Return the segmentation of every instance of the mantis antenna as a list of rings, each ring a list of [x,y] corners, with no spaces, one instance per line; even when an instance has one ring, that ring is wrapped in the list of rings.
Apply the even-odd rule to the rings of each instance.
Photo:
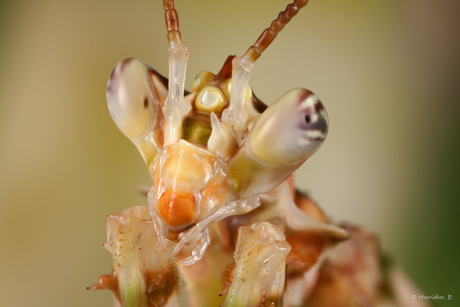
[[[262,53],[274,40],[278,34],[291,19],[291,18],[295,16],[302,7],[306,6],[309,0],[295,0],[294,2],[288,5],[284,11],[280,12],[277,19],[273,20],[269,28],[265,29],[256,41],[246,52],[243,56],[253,63],[259,58]]]
[[[247,87],[254,62],[260,57],[262,53],[274,40],[278,34],[291,19],[297,14],[299,10],[307,4],[309,0],[296,0],[288,5],[284,11],[280,12],[277,19],[273,20],[269,28],[265,29],[256,41],[246,52],[243,56],[233,58],[232,63],[232,84],[230,104],[228,108],[223,112],[222,122],[232,123],[233,128],[237,135],[244,133],[246,118],[244,110],[244,106],[246,95]]]

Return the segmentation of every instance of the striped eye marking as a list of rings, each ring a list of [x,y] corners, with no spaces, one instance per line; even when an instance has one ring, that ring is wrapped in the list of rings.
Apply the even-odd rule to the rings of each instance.
[[[313,142],[323,141],[326,137],[326,134],[325,134],[318,130],[308,130],[303,133],[304,138],[300,138],[298,141],[299,146],[304,146],[309,144]]]
[[[305,110],[313,107],[320,102],[319,98],[314,94],[313,93],[309,95],[308,98],[301,102],[301,104],[300,108],[303,110]]]
[[[300,110],[304,115],[303,116],[304,122],[300,123],[300,128],[302,131],[301,136],[298,140],[297,144],[300,146],[306,146],[314,142],[324,141],[327,135],[328,127],[328,120],[326,111],[319,98],[315,94],[311,93],[304,93],[309,96],[302,101],[302,97],[300,97]]]

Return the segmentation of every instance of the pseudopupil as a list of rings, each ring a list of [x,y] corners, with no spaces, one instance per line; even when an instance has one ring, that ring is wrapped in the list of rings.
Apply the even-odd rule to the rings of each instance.
[[[148,106],[148,99],[149,98],[145,97],[143,102],[144,108],[147,108]]]
[[[310,123],[311,120],[310,115],[306,115],[305,118],[306,123]]]

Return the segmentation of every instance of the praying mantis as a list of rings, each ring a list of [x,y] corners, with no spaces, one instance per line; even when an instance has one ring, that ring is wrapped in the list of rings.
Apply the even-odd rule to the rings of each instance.
[[[295,89],[288,92],[268,107],[255,96],[248,84],[254,63],[287,23],[309,1],[296,1],[288,6],[242,57],[230,56],[216,75],[205,70],[194,76],[191,93],[185,92],[184,85],[189,50],[182,42],[177,12],[172,1],[163,1],[169,47],[169,77],[168,81],[147,64],[138,59],[128,58],[118,63],[110,75],[107,91],[107,99],[110,113],[120,130],[137,146],[147,165],[154,183],[148,194],[148,204],[161,250],[166,251],[165,237],[179,242],[173,251],[174,255],[186,244],[192,241],[200,241],[190,257],[177,261],[182,265],[192,265],[202,258],[210,241],[209,226],[226,217],[248,213],[261,205],[259,196],[270,191],[284,181],[309,157],[321,146],[327,134],[328,120],[324,106],[316,95],[305,89]],[[345,233],[332,225],[315,225],[345,237]]]
[[[163,0],[169,50],[169,75],[166,79],[141,59],[129,58],[119,61],[110,75],[107,88],[108,109],[116,125],[137,147],[148,168],[153,184],[147,193],[147,207],[137,206],[107,217],[108,240],[104,246],[112,252],[114,265],[112,275],[103,275],[91,289],[109,289],[114,292],[114,306],[298,306],[306,304],[320,273],[320,269],[328,250],[357,230],[332,224],[317,205],[306,196],[294,189],[292,173],[320,148],[327,136],[329,123],[324,105],[312,91],[301,88],[290,90],[268,106],[255,95],[249,83],[254,64],[288,22],[307,4],[309,0],[296,0],[287,6],[242,56],[228,56],[219,72],[201,71],[194,76],[190,93],[185,88],[185,76],[190,50],[183,44],[178,15],[173,0]],[[357,251],[352,244],[350,254]]]

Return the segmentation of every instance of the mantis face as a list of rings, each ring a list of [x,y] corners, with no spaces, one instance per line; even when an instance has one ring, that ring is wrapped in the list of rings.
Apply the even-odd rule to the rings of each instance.
[[[308,1],[294,1],[241,57],[230,56],[217,74],[206,71],[198,73],[193,80],[191,93],[184,91],[184,83],[189,50],[182,43],[174,1],[163,0],[170,49],[169,60],[169,80],[159,74],[142,60],[129,58],[118,63],[110,76],[107,91],[107,99],[110,113],[119,129],[136,145],[147,164],[154,183],[148,196],[150,211],[161,243],[165,237],[178,242],[174,252],[178,252],[184,244],[202,238],[192,256],[180,261],[185,265],[193,264],[203,256],[210,239],[207,229],[212,223],[228,216],[246,213],[259,206],[259,195],[269,192],[283,181],[322,145],[328,132],[328,118],[324,107],[318,97],[308,90],[299,88],[289,91],[268,107],[255,96],[248,84],[254,63],[285,25]]]

